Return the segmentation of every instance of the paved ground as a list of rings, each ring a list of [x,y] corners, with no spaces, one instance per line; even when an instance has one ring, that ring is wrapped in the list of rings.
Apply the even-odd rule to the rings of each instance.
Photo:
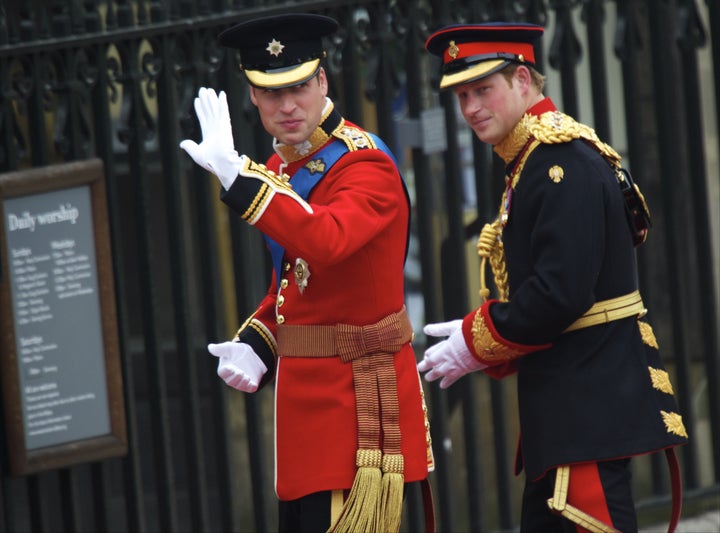
[[[696,517],[681,519],[675,533],[720,533],[720,509],[702,514]],[[667,523],[659,525],[640,529],[640,533],[667,533]]]

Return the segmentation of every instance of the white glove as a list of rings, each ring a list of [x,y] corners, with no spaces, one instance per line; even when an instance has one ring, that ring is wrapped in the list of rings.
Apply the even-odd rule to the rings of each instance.
[[[223,187],[227,190],[232,186],[238,174],[241,163],[239,155],[235,149],[226,94],[223,90],[218,95],[213,89],[204,87],[199,89],[198,95],[194,100],[194,106],[202,132],[202,141],[199,145],[191,139],[183,140],[180,144],[180,148],[184,149],[198,165],[204,168],[218,177]]]
[[[427,324],[423,329],[426,335],[437,337],[448,336],[446,340],[432,346],[425,351],[423,360],[418,363],[417,367],[420,372],[426,372],[425,379],[431,382],[441,378],[440,388],[445,389],[467,373],[482,369],[488,366],[475,358],[469,350],[462,333],[462,320],[458,319],[448,322],[432,324]]]
[[[209,344],[208,349],[211,354],[219,358],[217,373],[227,385],[243,392],[251,393],[257,391],[260,380],[267,371],[267,367],[254,351],[251,346],[245,343],[227,341],[219,344]]]

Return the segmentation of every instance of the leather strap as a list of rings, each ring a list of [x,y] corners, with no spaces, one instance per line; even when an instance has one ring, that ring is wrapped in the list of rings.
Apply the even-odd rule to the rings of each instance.
[[[668,533],[674,533],[680,518],[682,507],[682,487],[680,471],[677,455],[674,448],[667,448],[665,452],[669,468],[671,481],[672,503],[671,515],[668,528]]]
[[[628,294],[614,298],[597,302],[578,319],[569,326],[564,332],[567,332],[609,322],[632,316],[644,316],[647,312],[642,300],[641,294],[637,290]]]
[[[430,483],[428,477],[420,481],[423,500],[425,523],[425,533],[435,533],[435,527],[436,529],[434,506],[432,491]]]

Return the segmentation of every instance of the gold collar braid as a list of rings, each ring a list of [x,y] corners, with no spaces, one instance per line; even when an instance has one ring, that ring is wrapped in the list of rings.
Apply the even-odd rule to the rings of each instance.
[[[529,114],[525,114],[521,119],[504,139],[494,146],[494,150],[507,165],[518,155],[531,137],[530,124],[532,120],[533,116]]]

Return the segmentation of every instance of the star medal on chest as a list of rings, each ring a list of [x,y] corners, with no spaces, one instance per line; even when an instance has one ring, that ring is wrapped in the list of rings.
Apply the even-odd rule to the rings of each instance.
[[[297,258],[295,263],[294,272],[295,281],[298,287],[299,292],[302,294],[307,286],[309,277],[311,275],[308,262],[301,258]]]

